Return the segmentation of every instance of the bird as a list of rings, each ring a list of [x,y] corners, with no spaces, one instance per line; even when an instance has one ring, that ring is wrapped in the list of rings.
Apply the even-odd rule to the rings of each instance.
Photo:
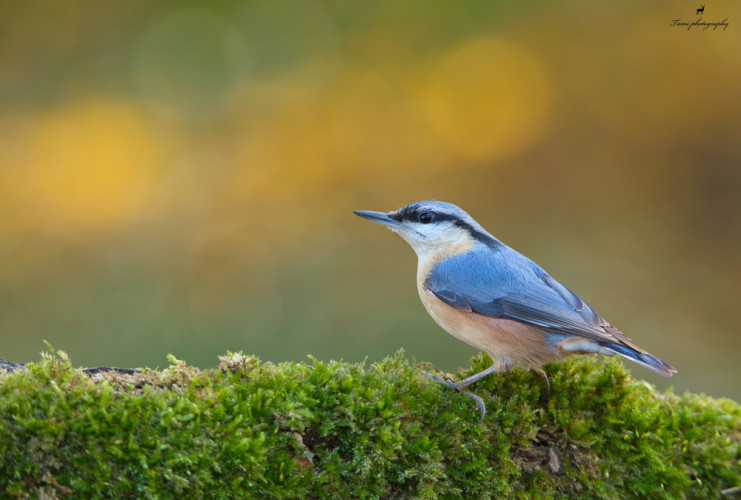
[[[598,353],[609,356],[618,355],[664,376],[671,376],[677,372],[675,368],[643,349],[604,319],[578,296],[553,278],[539,265],[494,237],[463,210],[454,204],[438,201],[419,201],[387,213],[359,210],[355,214],[372,222],[386,226],[409,244],[418,256],[417,289],[424,307],[437,324],[454,337],[487,354],[493,361],[488,368],[457,382],[445,380],[434,374],[426,376],[463,393],[475,401],[481,413],[481,422],[486,416],[486,407],[482,399],[467,389],[471,384],[492,373],[502,373],[516,366],[529,368],[543,380],[546,400],[550,393],[550,383],[542,365],[576,354]]]

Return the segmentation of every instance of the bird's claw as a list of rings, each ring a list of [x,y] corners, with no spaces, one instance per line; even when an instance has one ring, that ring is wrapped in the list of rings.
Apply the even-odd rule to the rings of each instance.
[[[474,401],[481,414],[480,422],[483,422],[486,414],[486,407],[483,399],[470,391],[465,389],[465,387],[448,380],[445,380],[438,375],[434,374],[429,374],[425,377],[429,380],[434,380],[448,387],[459,391]]]
[[[454,383],[448,380],[445,380],[438,375],[436,374],[426,374],[426,379],[430,380],[434,380],[447,386],[447,387],[454,388]]]
[[[482,398],[468,390],[463,390],[462,393],[474,401],[481,413],[480,422],[483,422],[486,414],[486,407],[484,402]]]

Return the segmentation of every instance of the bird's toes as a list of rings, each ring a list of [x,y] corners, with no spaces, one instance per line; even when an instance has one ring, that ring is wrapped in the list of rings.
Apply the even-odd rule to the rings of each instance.
[[[474,401],[481,414],[480,422],[483,422],[486,414],[486,407],[482,398],[467,390],[464,390],[464,386],[451,382],[453,381],[446,380],[435,374],[427,374],[425,379],[433,380],[458,391],[465,395]]]
[[[444,379],[439,376],[440,375],[434,374],[426,374],[426,379],[430,380],[434,380],[437,382],[447,386],[447,387],[454,388],[455,384],[450,381]]]
[[[473,393],[469,391],[460,391],[464,394],[471,399],[476,403],[477,407],[480,411],[481,415],[480,421],[483,422],[486,414],[486,407],[484,402],[482,398]]]

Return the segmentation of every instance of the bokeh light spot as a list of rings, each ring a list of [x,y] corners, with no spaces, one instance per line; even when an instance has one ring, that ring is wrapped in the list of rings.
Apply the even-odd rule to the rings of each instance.
[[[156,141],[156,132],[140,110],[122,103],[103,100],[93,100],[69,104],[39,117],[37,124],[30,132],[28,165],[21,182],[28,214],[36,214],[31,223],[54,226],[61,225],[66,229],[89,230],[119,223],[138,213],[150,192],[162,159],[161,145]]]
[[[549,84],[543,66],[529,50],[511,41],[498,38],[479,38],[455,46],[433,61],[430,68],[424,72],[427,81],[422,84],[422,103],[430,126],[447,144],[463,157],[476,160],[500,159],[518,153],[533,143],[541,133],[547,114],[550,98]]]

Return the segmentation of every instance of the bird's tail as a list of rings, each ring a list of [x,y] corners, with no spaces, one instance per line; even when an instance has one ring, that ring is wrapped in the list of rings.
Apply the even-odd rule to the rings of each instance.
[[[675,368],[662,360],[646,352],[640,352],[632,348],[618,344],[603,342],[598,342],[599,345],[621,356],[645,367],[663,376],[671,376],[678,372]]]

